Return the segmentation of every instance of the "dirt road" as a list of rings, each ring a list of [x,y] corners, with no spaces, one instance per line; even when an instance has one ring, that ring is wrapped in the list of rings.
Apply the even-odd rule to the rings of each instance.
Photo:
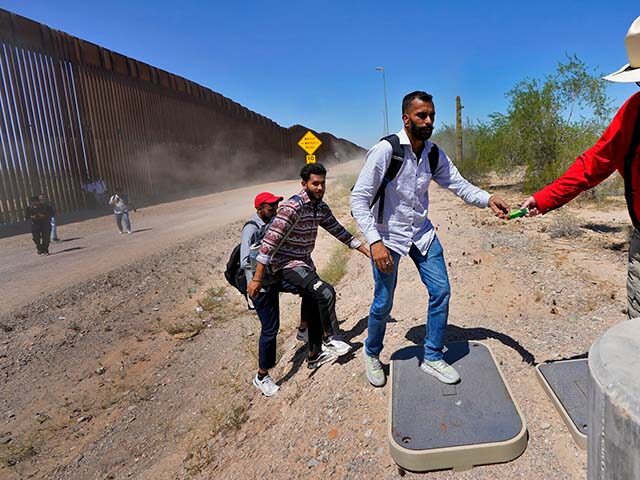
[[[3,293],[0,315],[39,298],[43,295],[68,287],[91,277],[131,263],[142,258],[250,216],[252,212],[252,199],[260,188],[287,196],[297,192],[299,183],[294,181],[265,184],[259,187],[250,187],[152,206],[131,213],[134,235],[119,235],[112,215],[67,225],[63,225],[58,228],[62,242],[52,244],[50,248],[52,256],[44,258],[37,255],[30,234],[0,239],[0,288]]]
[[[350,254],[345,277],[337,284],[339,317],[346,336],[356,349],[353,355],[310,374],[304,365],[304,348],[292,335],[299,317],[296,298],[283,296],[279,363],[272,373],[282,386],[278,396],[269,399],[259,396],[249,382],[256,365],[258,322],[239,296],[224,287],[221,272],[243,220],[252,210],[244,201],[259,189],[247,189],[148,208],[133,217],[134,229],[142,230],[129,237],[117,233],[110,217],[62,227],[59,234],[76,239],[54,248],[84,247],[44,258],[34,255],[28,236],[0,240],[1,287],[10,293],[0,316],[0,478],[109,479],[398,478],[387,449],[386,424],[389,388],[372,389],[364,378],[360,358],[372,288],[370,267],[362,255]],[[479,467],[465,473],[436,472],[418,478],[494,479],[498,478],[577,479],[585,477],[586,455],[576,446],[534,377],[534,363],[582,354],[610,326],[625,318],[625,250],[628,220],[622,204],[576,205],[564,216],[556,212],[542,218],[503,222],[439,189],[432,190],[432,217],[445,250],[453,292],[447,340],[476,339],[491,347],[529,426],[530,441],[524,455],[507,464]],[[423,338],[426,295],[412,264],[405,259],[401,264],[392,322],[388,327],[382,359],[385,364],[393,351]],[[330,179],[330,204],[346,224],[351,220],[345,202],[349,180]],[[338,243],[322,234],[317,245],[316,264],[327,266]],[[264,187],[282,194],[294,193],[297,181]],[[353,163],[338,170],[342,178],[358,169]],[[522,198],[505,189],[504,195],[514,203]],[[194,312],[198,301],[207,308],[201,315]],[[428,414],[428,406],[421,406],[417,414]]]

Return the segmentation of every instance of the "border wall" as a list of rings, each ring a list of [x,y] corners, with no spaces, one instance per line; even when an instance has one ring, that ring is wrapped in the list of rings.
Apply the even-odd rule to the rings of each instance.
[[[196,189],[221,190],[259,177],[271,180],[289,176],[302,165],[304,154],[296,145],[298,131],[307,129],[298,125],[288,129],[216,92],[184,78],[4,10],[0,11],[0,226],[22,222],[29,195],[46,192],[61,214],[87,209],[90,203],[83,187],[92,180],[102,180],[111,192],[117,186],[123,187],[136,202],[149,204]],[[360,147],[330,134],[320,133],[323,144],[317,152],[319,162],[343,161],[363,153]]]

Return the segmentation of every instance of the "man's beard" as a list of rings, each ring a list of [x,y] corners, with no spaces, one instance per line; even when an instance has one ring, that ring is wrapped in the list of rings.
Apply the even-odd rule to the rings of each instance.
[[[414,122],[410,121],[410,132],[414,138],[425,141],[431,137],[433,130],[433,126],[418,127]]]
[[[318,193],[320,194],[315,193],[308,189],[306,189],[307,195],[313,200],[322,200],[323,196],[324,196],[324,192]]]

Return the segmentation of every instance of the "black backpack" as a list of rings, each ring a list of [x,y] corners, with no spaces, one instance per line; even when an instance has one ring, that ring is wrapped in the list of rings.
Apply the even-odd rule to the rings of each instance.
[[[238,290],[242,295],[246,296],[248,287],[244,270],[240,268],[241,258],[241,244],[237,244],[232,251],[227,262],[224,275],[228,283]],[[275,215],[270,222],[260,227],[255,221],[251,220],[244,224],[243,228],[250,224],[255,225],[258,229],[252,236],[250,240],[250,246],[261,242],[267,230],[275,218]],[[294,195],[289,199],[295,199],[302,207],[303,203],[302,198],[298,195]],[[287,237],[285,236],[280,245],[275,249],[278,250]]]
[[[383,215],[385,194],[385,190],[388,184],[395,179],[401,167],[404,160],[404,149],[400,142],[398,135],[393,134],[381,139],[386,141],[392,145],[392,151],[391,162],[375,195],[370,205],[372,209],[377,201],[380,201],[377,223],[383,223]],[[439,157],[439,149],[434,142],[428,156],[430,171],[433,175],[438,165]]]
[[[244,270],[240,268],[241,258],[240,259],[241,245],[240,243],[235,246],[230,255],[226,265],[224,275],[228,283],[239,291],[242,295],[246,295],[247,291],[247,283]],[[251,242],[262,240],[268,224],[261,227],[253,220],[246,222],[243,226],[243,230],[247,225],[251,224],[257,227],[258,229],[252,237]],[[261,237],[258,239],[258,234]]]

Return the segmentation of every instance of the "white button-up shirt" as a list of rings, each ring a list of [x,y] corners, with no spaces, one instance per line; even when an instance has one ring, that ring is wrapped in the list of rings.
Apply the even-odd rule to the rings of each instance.
[[[467,181],[458,170],[442,149],[439,149],[439,161],[434,174],[430,170],[428,154],[434,143],[427,141],[419,159],[416,158],[404,129],[397,133],[404,150],[404,161],[396,177],[386,186],[382,223],[377,223],[380,200],[370,209],[370,204],[376,193],[391,162],[392,148],[389,142],[381,141],[368,151],[365,162],[353,189],[350,200],[353,215],[369,244],[382,240],[386,247],[404,256],[408,254],[413,243],[425,255],[435,235],[435,229],[428,217],[429,207],[428,189],[432,179],[441,186],[448,189],[467,203],[483,208],[487,207],[490,194]]]

